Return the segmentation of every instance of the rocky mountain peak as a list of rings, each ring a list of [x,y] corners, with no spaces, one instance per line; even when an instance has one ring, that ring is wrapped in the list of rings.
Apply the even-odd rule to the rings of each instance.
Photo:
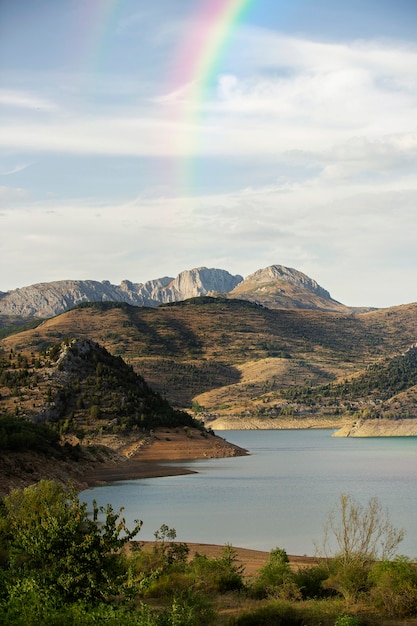
[[[135,283],[125,279],[119,286],[113,285],[107,280],[101,282],[90,280],[67,280],[36,284],[11,291],[7,293],[0,293],[0,314],[6,315],[44,317],[51,317],[59,314],[83,302],[102,302],[106,301],[125,302],[132,305],[154,307],[164,303],[174,302],[215,292],[229,292],[244,279],[241,275],[234,276],[224,270],[202,267],[181,272],[175,279],[167,276],[142,283]]]
[[[83,302],[123,302],[136,306],[156,307],[162,304],[177,302],[201,296],[219,295],[246,300],[271,308],[301,308],[348,312],[350,308],[332,299],[328,291],[321,287],[317,282],[298,270],[275,264],[252,273],[244,279],[239,275],[233,275],[222,269],[201,267],[183,271],[175,278],[166,276],[141,283],[123,280],[119,286],[112,284],[108,281],[78,280],[67,280],[36,284],[0,294],[0,315],[46,318],[55,316]]]
[[[327,298],[331,298],[330,293],[319,285],[317,282],[298,270],[280,265],[272,265],[267,268],[261,269],[250,275],[244,280],[254,282],[259,284],[266,283],[277,280],[281,280],[302,288],[321,297]]]
[[[218,269],[210,269],[206,267],[200,267],[188,271],[184,271],[179,274],[175,280],[170,284],[172,300],[168,301],[176,301],[206,295],[212,293],[228,293],[240,283],[243,281],[243,277],[238,275],[233,276],[224,270]]]

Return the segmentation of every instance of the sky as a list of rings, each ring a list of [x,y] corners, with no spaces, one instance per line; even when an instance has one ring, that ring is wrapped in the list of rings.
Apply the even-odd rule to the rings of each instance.
[[[0,0],[0,292],[52,280],[79,279],[143,282],[205,265],[245,276],[275,263],[294,268],[313,278],[337,300],[351,306],[387,307],[417,301],[417,0],[122,0]]]

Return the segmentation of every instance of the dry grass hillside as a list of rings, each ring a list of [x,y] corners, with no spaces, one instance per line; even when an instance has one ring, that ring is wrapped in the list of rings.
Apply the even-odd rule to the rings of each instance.
[[[246,301],[204,297],[155,308],[143,308],[117,303],[98,303],[83,305],[42,323],[37,327],[4,338],[0,344],[6,354],[10,351],[35,354],[68,337],[90,338],[104,346],[114,355],[121,355],[151,386],[178,408],[191,408],[211,423],[217,419],[262,420],[277,427],[289,420],[319,420],[338,419],[349,414],[347,403],[336,405],[325,401],[318,401],[314,407],[291,401],[286,394],[289,389],[308,386],[313,388],[360,375],[371,365],[400,354],[417,340],[417,303],[359,314],[326,312],[316,310],[286,309],[271,310]],[[401,409],[415,405],[415,393],[411,390],[400,398]],[[393,407],[396,399],[389,399]]]

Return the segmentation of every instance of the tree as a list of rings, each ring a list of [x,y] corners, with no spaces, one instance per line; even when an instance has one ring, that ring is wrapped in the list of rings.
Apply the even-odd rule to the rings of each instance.
[[[137,521],[133,531],[128,530],[119,510],[116,514],[110,505],[99,507],[94,502],[92,518],[88,515],[86,503],[80,503],[75,491],[53,481],[44,480],[23,490],[17,489],[4,498],[4,506],[1,512],[0,528],[3,547],[8,554],[9,573],[16,582],[26,578],[35,579],[42,587],[51,588],[63,599],[69,601],[84,599],[90,601],[107,599],[113,594],[121,592],[125,576],[121,563],[120,549],[139,532],[142,523]],[[99,514],[104,515],[105,522],[99,522]]]
[[[337,508],[330,512],[325,528],[323,547],[323,552],[326,557],[333,556],[329,563],[329,577],[326,583],[327,587],[338,591],[348,600],[354,600],[360,591],[366,587],[368,574],[371,566],[376,560],[388,560],[394,556],[397,548],[404,536],[404,530],[396,528],[392,525],[387,511],[383,509],[378,498],[372,497],[365,506],[354,500],[350,495],[342,494]]]
[[[387,560],[393,557],[399,544],[404,538],[404,529],[397,529],[391,523],[388,511],[383,509],[379,500],[375,497],[371,498],[365,506],[354,500],[350,495],[341,494],[338,508],[332,510],[325,526],[325,538],[324,543],[325,555],[328,555],[328,550],[331,541],[330,536],[336,541],[336,556],[346,564],[358,560],[363,563],[369,562],[377,559]]]
[[[289,562],[288,556],[285,550],[277,547],[270,552],[268,562],[260,569],[259,574],[251,588],[251,592],[254,597],[261,598],[269,596],[278,597],[282,599],[290,600],[300,599],[301,594],[295,582],[294,577]]]

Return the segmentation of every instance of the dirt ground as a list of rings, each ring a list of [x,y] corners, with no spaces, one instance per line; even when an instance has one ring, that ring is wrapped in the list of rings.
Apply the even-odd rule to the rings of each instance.
[[[269,556],[269,552],[243,548],[232,546],[236,556],[235,564],[244,566],[244,576],[253,577],[268,560]],[[195,554],[205,555],[210,558],[217,558],[221,557],[225,546],[221,545],[198,543],[187,543],[189,550],[189,559],[191,560]],[[296,571],[301,568],[314,565],[318,560],[313,557],[292,555],[288,555],[289,561],[292,569]],[[142,542],[142,549],[146,551],[153,548],[155,542]]]
[[[172,461],[187,461],[196,459],[229,457],[245,455],[247,451],[228,442],[223,438],[206,433],[202,434],[200,430],[188,428],[168,429],[157,429],[151,439],[145,444],[139,447],[132,446],[132,452],[128,451],[128,457],[125,461],[100,466],[86,474],[85,479],[89,486],[123,480],[177,475],[195,473],[191,470],[184,467],[164,465],[164,463]],[[127,453],[127,447],[122,453]]]

